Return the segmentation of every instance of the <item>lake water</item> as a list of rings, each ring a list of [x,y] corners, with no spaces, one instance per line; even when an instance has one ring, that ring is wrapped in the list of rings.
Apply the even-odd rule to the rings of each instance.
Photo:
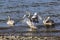
[[[22,23],[18,22],[22,20],[19,19],[22,19],[23,15],[26,14],[26,11],[32,12],[30,13],[32,14],[36,12],[44,18],[48,16],[51,16],[51,19],[54,20],[55,23],[59,24],[60,22],[60,0],[0,0],[0,18],[1,22],[0,23],[0,27],[6,26],[5,27],[7,26],[6,22],[7,20],[7,16],[9,16],[17,22],[16,25],[18,25],[8,29],[4,29],[0,30],[0,34],[3,35],[3,34],[6,35],[17,35],[28,36],[26,35],[31,36],[29,35],[37,36],[60,36],[59,33],[60,35],[60,32],[59,31],[53,32],[52,31],[46,32],[47,31],[41,32],[41,30],[48,30],[44,27],[40,26],[40,27],[36,32],[36,30],[33,32],[28,33],[30,32],[25,33],[27,32],[25,31],[31,31],[33,30],[28,27],[23,26],[25,27],[18,26]],[[60,30],[60,25],[56,25],[53,29],[52,27],[52,30]],[[51,29],[50,28],[50,30],[51,30]]]

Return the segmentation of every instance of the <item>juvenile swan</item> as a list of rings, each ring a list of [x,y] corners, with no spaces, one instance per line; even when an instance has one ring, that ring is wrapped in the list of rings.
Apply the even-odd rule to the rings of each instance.
[[[10,26],[14,26],[15,23],[13,19],[12,21],[9,15],[8,18],[7,24]]]

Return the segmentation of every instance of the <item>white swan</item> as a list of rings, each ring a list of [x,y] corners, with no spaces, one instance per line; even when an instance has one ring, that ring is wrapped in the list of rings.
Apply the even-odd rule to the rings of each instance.
[[[15,23],[13,19],[12,21],[9,15],[8,18],[7,24],[10,26],[14,26]]]
[[[43,20],[43,24],[46,26],[52,26],[54,23],[54,21],[49,18],[51,17],[47,17],[47,19]]]
[[[37,29],[37,27],[33,25],[35,24],[29,20],[31,19],[29,19],[31,15],[30,14],[29,12],[28,14],[27,14],[23,16],[24,20],[30,28],[35,29]]]
[[[47,26],[53,26],[54,25],[54,21],[50,19],[52,17],[48,16],[47,19],[43,19],[42,17],[38,15],[40,20],[42,20],[44,25]]]

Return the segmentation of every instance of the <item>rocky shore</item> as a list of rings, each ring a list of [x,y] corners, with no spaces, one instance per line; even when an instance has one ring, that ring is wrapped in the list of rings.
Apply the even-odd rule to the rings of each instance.
[[[39,37],[33,36],[35,37],[31,36],[27,37],[29,36],[0,36],[0,40],[60,40],[60,37]]]

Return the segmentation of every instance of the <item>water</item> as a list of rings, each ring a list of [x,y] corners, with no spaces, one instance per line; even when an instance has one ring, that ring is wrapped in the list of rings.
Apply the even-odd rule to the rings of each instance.
[[[25,36],[27,35],[33,35],[33,36],[60,36],[59,34],[60,34],[60,32],[51,32],[50,30],[49,32],[42,32],[40,33],[40,30],[46,30],[46,28],[45,27],[42,27],[40,26],[41,28],[40,28],[37,30],[38,31],[38,33],[37,32],[33,32],[33,33],[31,32],[31,33],[22,33],[20,34],[20,32],[23,32],[23,31],[32,31],[32,29],[29,28],[29,27],[21,27],[21,26],[19,26],[21,24],[19,23],[20,19],[22,19],[23,16],[26,13],[26,11],[28,11],[31,12],[32,15],[34,12],[36,12],[41,15],[44,19],[46,16],[51,16],[51,19],[53,19],[55,23],[60,23],[60,1],[59,0],[0,0],[0,20],[1,20],[0,26],[7,26],[6,21],[7,21],[7,17],[8,15],[11,16],[12,19],[14,19],[17,23],[16,23],[17,26],[16,27],[15,26],[9,29],[0,30],[0,34],[4,34],[7,33],[7,36],[9,34],[9,35],[13,33],[14,35],[21,35],[21,34]],[[60,30],[60,25],[55,26],[55,28],[53,28],[54,30]],[[17,32],[19,32],[18,34]],[[9,34],[9,33],[11,33]],[[14,33],[15,33],[15,34]],[[43,34],[44,34],[44,35]],[[47,35],[48,34],[48,35]]]

